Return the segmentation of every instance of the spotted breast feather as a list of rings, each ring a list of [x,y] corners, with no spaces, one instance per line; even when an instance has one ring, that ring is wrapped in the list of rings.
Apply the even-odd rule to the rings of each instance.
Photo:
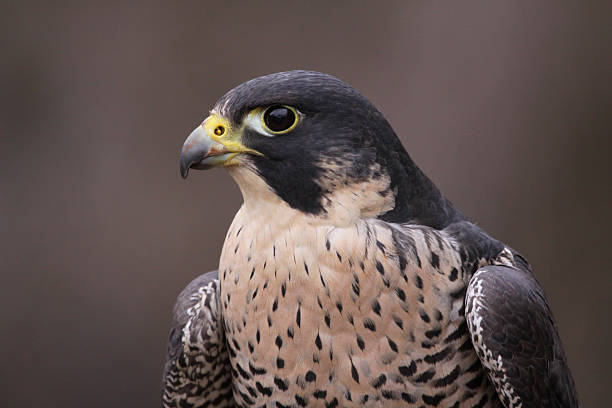
[[[502,406],[473,347],[464,315],[464,296],[472,273],[481,265],[513,263],[513,256],[497,240],[479,248],[465,246],[459,239],[475,238],[477,229],[470,223],[461,223],[440,231],[421,225],[399,225],[372,218],[344,228],[315,223],[289,207],[274,217],[277,221],[250,212],[243,206],[230,228],[221,259],[221,300],[238,404],[244,406],[274,404],[294,406]]]

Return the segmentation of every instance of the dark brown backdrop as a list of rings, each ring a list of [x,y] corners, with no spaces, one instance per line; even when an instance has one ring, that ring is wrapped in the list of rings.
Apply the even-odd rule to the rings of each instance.
[[[4,2],[0,7],[0,254],[1,278],[0,331],[2,407],[57,406],[68,407],[157,406],[169,315],[176,294],[196,274],[215,268],[225,232],[242,198],[225,171],[197,172],[185,183],[178,174],[178,152],[185,137],[204,117],[218,96],[239,83],[260,74],[296,68],[314,69],[334,74],[356,86],[386,114],[412,156],[461,210],[494,235],[526,254],[550,298],[585,407],[602,405],[609,393],[610,305],[610,163],[610,53],[609,7],[595,2],[450,3],[410,2],[366,3],[226,2],[115,4],[83,2],[69,5],[41,2]]]

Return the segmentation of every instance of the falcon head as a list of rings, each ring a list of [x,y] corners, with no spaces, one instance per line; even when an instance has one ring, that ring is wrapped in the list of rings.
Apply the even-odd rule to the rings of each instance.
[[[314,216],[326,218],[342,217],[346,223],[357,217],[379,217],[389,221],[402,222],[414,220],[427,224],[439,224],[455,212],[435,187],[413,163],[385,118],[363,95],[344,82],[330,75],[309,71],[289,71],[259,77],[239,85],[220,98],[207,118],[189,135],[182,148],[180,159],[181,175],[186,178],[190,169],[207,169],[218,166],[226,167],[239,185],[245,201],[270,200],[272,194],[292,208]]]

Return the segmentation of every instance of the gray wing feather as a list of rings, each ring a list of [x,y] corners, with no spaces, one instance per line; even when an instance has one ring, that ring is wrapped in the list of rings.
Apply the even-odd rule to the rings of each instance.
[[[466,317],[473,344],[504,405],[508,408],[513,407],[579,407],[578,400],[573,379],[566,360],[554,319],[542,289],[530,271],[503,266],[486,266],[478,270],[471,279],[466,296]]]
[[[218,297],[219,283],[217,271],[212,271],[198,277],[188,284],[178,297],[174,306],[168,344],[168,349],[162,382],[162,407],[228,407],[233,406],[230,363],[223,333]]]

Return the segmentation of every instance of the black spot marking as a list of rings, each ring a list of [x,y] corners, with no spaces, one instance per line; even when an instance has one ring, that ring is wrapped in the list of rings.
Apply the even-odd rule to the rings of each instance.
[[[355,294],[357,296],[361,295],[360,294],[360,288],[358,282],[353,281],[352,284],[352,290]]]
[[[278,377],[275,376],[274,378],[274,382],[277,387],[282,391],[286,391],[288,388],[288,387],[287,383]]]
[[[439,256],[434,252],[432,250],[431,255],[431,260],[430,262],[433,267],[437,269],[439,268],[440,264]]]
[[[327,391],[325,390],[316,390],[313,394],[313,396],[317,399],[322,399],[326,398],[327,394]]]
[[[308,403],[307,399],[306,399],[301,396],[296,394],[294,397],[296,401],[297,404],[302,407],[306,407]]]
[[[272,388],[270,387],[264,387],[260,382],[256,382],[256,384],[255,384],[258,391],[262,394],[266,396],[271,396],[272,394]]]
[[[363,351],[365,347],[365,343],[362,337],[358,334],[356,334],[356,339],[358,347]]]
[[[296,323],[298,327],[301,327],[301,306],[298,306],[298,309],[296,315]]]
[[[385,274],[385,270],[381,262],[377,260],[376,263],[376,268],[381,275],[383,275]]]
[[[318,333],[316,337],[315,342],[316,347],[320,350],[322,349],[322,344],[319,333]]]
[[[403,330],[403,322],[401,318],[397,316],[393,315],[392,318],[394,322],[399,328]]]
[[[420,375],[415,379],[415,382],[422,383],[424,383],[428,381],[433,378],[435,374],[435,370],[431,369],[427,370],[429,371],[426,371]]]
[[[251,379],[252,378],[250,374],[243,369],[240,364],[236,364],[236,366],[239,376],[247,380]]]
[[[322,274],[318,275],[320,276],[320,280],[324,288],[325,286],[326,288],[326,284],[323,278]]]
[[[481,384],[483,380],[483,373],[481,372],[479,372],[473,379],[466,383],[466,386],[471,389],[473,389],[478,388]]]
[[[397,345],[391,338],[387,337],[388,343],[390,347],[393,351],[397,353],[398,352],[398,348]]]
[[[272,308],[272,310],[273,312],[277,310],[278,306],[278,299],[276,298],[273,303]]]
[[[390,400],[397,400],[398,398],[398,396],[396,392],[387,389],[383,389],[381,392],[383,398]]]
[[[413,360],[408,366],[402,365],[404,366],[399,366],[398,369],[401,375],[405,377],[408,377],[413,376],[417,369],[416,363]]]
[[[294,332],[292,327],[289,327],[287,330],[287,335],[288,337],[293,339],[294,337]]]
[[[376,331],[376,327],[374,323],[371,319],[366,317],[366,318],[363,319],[363,323],[364,327],[368,329],[373,332]]]
[[[325,407],[328,408],[336,408],[338,405],[338,401],[336,397],[335,397],[328,403],[326,403]]]
[[[395,290],[396,294],[400,300],[405,302],[406,300],[406,295],[404,291],[400,288],[396,288]]]
[[[351,359],[351,372],[352,378],[353,378],[355,382],[359,383],[359,375],[357,370],[352,361]]]
[[[305,380],[308,382],[311,382],[316,381],[316,375],[313,371],[309,370],[306,374],[305,376]]]
[[[450,272],[449,277],[450,281],[455,281],[457,279],[458,275],[458,270],[454,267],[453,267]]]
[[[441,331],[441,329],[435,329],[433,330],[429,330],[425,332],[426,337],[430,339],[431,339],[440,335]]]
[[[435,381],[434,386],[437,387],[444,387],[452,384],[457,378],[459,374],[460,370],[460,369],[459,365],[456,365],[454,369],[446,376],[439,379]]]
[[[437,395],[431,396],[424,394],[422,396],[423,402],[428,405],[431,406],[438,406],[439,403],[446,397],[446,393],[438,393]]]
[[[340,262],[342,262],[342,257],[340,253],[338,252],[336,252],[337,257]]]
[[[330,249],[331,244],[330,243],[329,239],[326,239],[326,241],[325,245],[327,250],[329,251]]]
[[[457,329],[452,332],[444,339],[444,343],[447,344],[460,338],[467,333],[467,324],[465,320],[457,327]]]
[[[419,315],[422,320],[427,323],[431,322],[430,321],[430,319],[426,312],[424,310],[420,309],[419,311]]]
[[[244,400],[247,404],[254,404],[253,400],[246,394],[244,392],[240,391],[239,392],[239,393]]]
[[[352,315],[350,314],[348,314],[347,319],[351,325],[354,325],[354,320]]]
[[[378,389],[379,388],[383,385],[385,384],[387,379],[385,374],[381,374],[371,382],[371,384],[374,388]]]
[[[374,313],[380,316],[381,316],[381,307],[379,302],[377,301],[379,300],[374,299],[371,303],[371,307]]]
[[[330,316],[328,312],[326,312],[324,318],[326,324],[329,329],[330,327]]]
[[[418,275],[416,275],[415,278],[415,283],[418,289],[423,289],[423,283],[422,278]]]
[[[434,364],[441,361],[447,357],[451,352],[452,351],[452,347],[451,346],[447,346],[447,347],[440,351],[431,355],[428,355],[424,357],[425,361],[430,364]]]
[[[336,304],[337,310],[338,308],[339,313],[342,313],[343,307],[342,303],[339,300]]]
[[[281,291],[282,297],[285,297],[286,291],[286,283],[283,283],[281,286]]]
[[[255,367],[250,361],[249,363],[249,371],[254,375],[263,375],[267,373],[267,371],[265,368],[261,367]]]
[[[401,396],[402,400],[408,403],[413,403],[416,401],[415,397],[407,393],[403,392],[402,391]]]
[[[277,358],[276,362],[277,368],[281,369],[284,368],[284,361],[281,357]]]

